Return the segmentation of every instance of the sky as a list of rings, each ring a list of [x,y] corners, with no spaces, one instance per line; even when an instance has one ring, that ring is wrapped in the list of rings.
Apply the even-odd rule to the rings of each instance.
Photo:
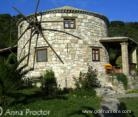
[[[70,6],[82,9],[101,14],[105,16],[111,21],[118,20],[116,21],[133,22],[138,22],[138,0],[40,0],[40,4],[39,7],[38,12],[44,11],[58,7],[66,6]],[[18,13],[12,8],[13,6],[19,9],[26,15],[32,14],[34,13],[37,1],[38,0],[0,0],[0,14],[5,14],[17,15]]]

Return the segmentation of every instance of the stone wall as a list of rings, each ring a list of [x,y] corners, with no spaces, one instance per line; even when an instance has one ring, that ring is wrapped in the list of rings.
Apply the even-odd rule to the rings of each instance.
[[[42,26],[45,29],[55,29],[59,31],[42,30],[46,38],[61,58],[63,60],[64,64],[61,63],[57,57],[49,47],[48,48],[48,62],[36,62],[36,58],[34,59],[35,50],[36,36],[36,34],[32,39],[30,57],[29,63],[28,67],[33,67],[33,61],[35,61],[34,71],[30,72],[27,77],[36,77],[42,75],[43,72],[47,69],[51,69],[54,71],[57,78],[58,83],[62,88],[65,87],[72,87],[74,86],[74,82],[73,77],[78,77],[81,70],[83,72],[87,71],[88,65],[91,65],[97,70],[101,73],[105,72],[104,69],[104,64],[108,62],[109,58],[108,59],[108,54],[106,50],[103,45],[98,41],[104,37],[107,37],[107,27],[105,21],[97,17],[91,15],[72,13],[52,13],[50,14],[43,14],[42,19],[42,21],[48,21],[50,22],[43,23]],[[24,45],[27,41],[30,35],[30,31],[27,31],[25,34],[18,43],[18,60],[20,56],[21,57],[22,57],[28,53],[28,49],[29,45],[28,43],[24,49],[22,49]],[[75,17],[76,21],[76,29],[64,29],[63,22],[64,17]],[[100,62],[93,62],[92,59],[92,47],[100,47],[100,58],[101,58]],[[27,22],[23,21],[19,23],[19,36],[27,26]],[[39,36],[37,47],[48,46],[47,44],[42,37]],[[28,60],[24,60],[22,64],[22,65],[26,63],[27,61]],[[38,16],[38,19],[40,19],[40,16]]]

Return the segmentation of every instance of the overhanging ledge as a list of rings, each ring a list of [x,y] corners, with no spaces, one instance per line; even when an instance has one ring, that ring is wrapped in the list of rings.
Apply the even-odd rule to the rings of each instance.
[[[122,69],[124,74],[129,75],[130,73],[130,62],[134,63],[137,64],[137,54],[136,54],[138,47],[138,42],[137,42],[131,38],[127,37],[105,37],[107,38],[103,38],[99,41],[106,47],[107,51],[110,47],[114,49],[119,47],[120,50],[121,48],[122,63]],[[132,56],[131,61],[130,60],[130,56],[131,58]]]
[[[102,43],[106,43],[119,42],[117,43],[125,42],[132,43],[136,45],[137,47],[138,45],[138,41],[137,43],[134,39],[127,37],[107,37],[103,38],[99,41]]]

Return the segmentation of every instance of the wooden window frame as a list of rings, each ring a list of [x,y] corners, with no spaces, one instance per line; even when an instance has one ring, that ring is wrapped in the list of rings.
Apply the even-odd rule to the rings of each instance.
[[[36,47],[35,50],[36,58],[36,62],[48,62],[48,47]],[[41,51],[45,50],[46,54],[46,57],[44,61],[40,61],[38,55],[38,51],[39,51],[43,50]]]
[[[74,18],[64,18],[64,19],[63,23],[64,21],[64,29],[76,29],[76,19]],[[73,24],[73,27],[71,27],[71,24]],[[65,26],[67,24],[68,24],[68,27]],[[68,23],[66,23],[67,21]],[[71,23],[72,22],[74,23]]]
[[[100,60],[100,48],[92,48],[92,61],[97,62],[101,61]],[[98,60],[97,58],[98,55]]]

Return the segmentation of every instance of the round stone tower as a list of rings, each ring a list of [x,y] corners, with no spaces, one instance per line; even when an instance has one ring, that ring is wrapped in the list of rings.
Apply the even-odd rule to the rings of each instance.
[[[59,56],[63,60],[63,64],[56,55],[51,49],[42,37],[41,38],[40,34],[37,41],[37,35],[34,34],[31,41],[28,41],[30,36],[30,30],[28,30],[18,42],[18,59],[19,59],[28,54],[29,49],[29,42],[30,44],[30,52],[29,57],[28,68],[33,68],[33,71],[30,71],[26,76],[35,79],[41,75],[42,75],[45,70],[49,69],[53,70],[57,79],[58,84],[62,87],[74,87],[74,81],[73,77],[78,77],[80,72],[86,72],[88,68],[88,65],[90,65],[100,73],[104,73],[105,72],[104,68],[104,64],[108,63],[109,59],[107,52],[103,45],[99,42],[103,37],[107,37],[108,29],[107,30],[108,20],[105,16],[79,9],[67,6],[58,8],[39,13],[37,15],[38,20],[42,19],[41,25],[43,34],[48,41]],[[21,20],[18,27],[19,37],[28,25],[27,21]],[[20,64],[23,65],[27,63],[27,58]],[[26,18],[30,18],[34,15],[31,15]]]

